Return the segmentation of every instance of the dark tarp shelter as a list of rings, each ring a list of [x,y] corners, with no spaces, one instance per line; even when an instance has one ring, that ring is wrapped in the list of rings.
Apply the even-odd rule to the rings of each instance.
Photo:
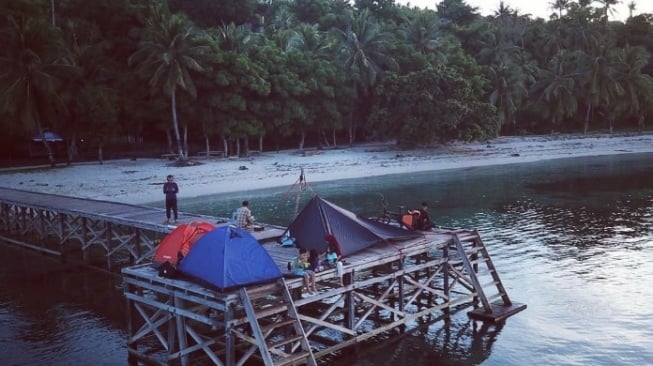
[[[340,245],[341,255],[346,256],[359,251],[380,242],[400,241],[424,236],[423,234],[395,226],[382,223],[357,215],[315,195],[289,226],[286,234],[295,239],[296,246],[309,250],[316,249],[320,254],[326,251],[325,235],[329,233],[335,237]]]
[[[278,267],[269,254],[257,240],[247,231],[231,226],[223,226],[203,234],[194,244],[186,256],[178,265],[178,270],[183,273],[216,287],[221,291],[228,290],[243,286],[274,281],[282,276]]]

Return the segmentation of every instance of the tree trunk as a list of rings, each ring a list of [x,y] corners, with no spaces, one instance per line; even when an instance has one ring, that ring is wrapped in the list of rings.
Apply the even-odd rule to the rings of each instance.
[[[299,148],[299,152],[303,152],[304,150],[305,136],[305,132],[306,131],[302,130],[300,135]]]
[[[353,138],[354,128],[354,111],[352,111],[349,113],[348,122],[348,130],[349,146],[352,146],[354,137]]]
[[[181,160],[185,160],[184,155],[183,147],[182,147],[177,116],[176,107],[176,88],[173,88],[171,95],[171,101],[173,125],[174,132],[178,150],[179,158]]]
[[[223,134],[222,136],[223,150],[225,155],[223,156],[228,157],[229,155],[229,148],[227,139]]]
[[[236,138],[236,156],[238,157],[242,156],[241,155],[240,138]]]
[[[51,147],[47,140],[44,137],[43,141],[48,157],[49,162],[51,167],[55,167],[56,166],[53,152]]]
[[[206,156],[205,154],[206,159],[209,159],[210,157],[209,150],[210,152],[210,140],[208,135],[206,134],[204,135],[205,141],[205,150]]]
[[[643,114],[640,114],[639,118],[638,119],[638,131],[639,133],[643,132],[645,125],[645,118]]]
[[[321,139],[323,139],[324,144],[326,147],[330,147],[330,143],[327,136],[325,131],[323,129],[321,132],[321,136],[318,137]]]
[[[77,140],[76,133],[73,133],[68,144],[67,145],[67,165],[70,166],[73,160],[76,156],[78,151],[77,144]]]
[[[317,150],[321,150],[323,149],[323,145],[322,136],[323,136],[322,129],[318,129],[317,134]]]
[[[183,129],[183,142],[185,159],[188,159],[189,150],[188,147],[188,125],[189,124],[185,123]]]
[[[170,133],[170,129],[168,128],[166,128],[166,132],[168,147],[167,151],[169,152],[167,153],[174,153],[172,138],[171,134]]]
[[[333,142],[333,146],[334,148],[337,147],[336,135],[336,131],[335,128],[332,132]]]
[[[555,133],[555,129],[556,119],[557,118],[553,117],[551,119],[551,134],[553,135]]]
[[[98,147],[98,158],[100,165],[103,165],[103,143],[100,143]]]
[[[349,145],[350,147],[353,146],[353,142],[354,138],[353,133],[354,135],[354,124],[352,119],[349,124],[349,132],[348,130],[349,138]]]
[[[263,153],[263,143],[264,135],[259,135],[259,152]]]
[[[243,138],[243,144],[244,156],[248,157],[249,155],[249,141],[247,136]]]
[[[591,113],[591,103],[588,103],[585,119],[583,133],[586,134],[587,134],[589,127],[589,121]]]
[[[48,157],[49,162],[51,167],[55,167],[56,166],[53,152],[51,147],[47,140],[46,136],[45,136],[44,132],[39,123],[38,126],[38,130]]]

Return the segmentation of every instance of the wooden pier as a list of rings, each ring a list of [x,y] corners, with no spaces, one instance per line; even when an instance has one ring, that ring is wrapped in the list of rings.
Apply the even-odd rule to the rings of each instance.
[[[215,291],[184,278],[172,279],[160,277],[153,266],[146,264],[122,269],[130,311],[128,348],[132,365],[142,361],[162,365],[176,364],[191,365],[198,359],[205,359],[216,365],[242,365],[255,360],[268,366],[305,364],[316,365],[321,358],[386,332],[402,327],[419,318],[440,314],[446,317],[451,309],[468,306],[474,309],[470,316],[478,313],[484,321],[500,322],[508,316],[525,309],[527,305],[511,302],[478,232],[469,230],[427,232],[423,238],[403,242],[378,244],[346,258],[342,286],[334,268],[317,273],[318,294],[311,296],[301,295],[302,280],[290,277],[268,284],[247,287],[229,292]],[[282,271],[287,273],[286,264],[296,256],[298,250],[269,243],[264,245]]]
[[[166,210],[146,206],[31,192],[0,187],[0,238],[9,242],[54,255],[63,255],[70,252],[71,247],[80,248],[85,261],[89,261],[90,251],[98,252],[105,257],[107,267],[126,264],[132,265],[149,262],[160,240],[177,226],[164,223]],[[225,218],[179,212],[178,224],[200,220],[209,222],[217,226],[229,224],[229,220]],[[280,227],[265,225],[264,230],[251,232],[258,240],[265,241],[280,236],[284,230]]]
[[[0,239],[56,255],[66,255],[70,246],[80,247],[85,259],[89,250],[97,248],[105,256],[108,268],[117,263],[122,268],[128,311],[128,357],[131,364],[179,365],[208,364],[232,366],[256,363],[272,366],[305,364],[316,365],[326,356],[374,337],[406,326],[419,319],[446,318],[453,309],[470,308],[469,316],[486,322],[502,324],[505,318],[527,307],[510,299],[480,235],[475,230],[444,230],[424,233],[423,237],[407,241],[378,244],[346,257],[341,281],[333,267],[317,273],[318,295],[302,296],[302,280],[288,275],[276,282],[248,287],[228,292],[219,292],[182,277],[172,279],[161,277],[150,261],[158,243],[174,226],[164,224],[165,211],[158,208],[0,188]],[[297,254],[297,249],[282,247],[275,242],[285,229],[264,224],[264,230],[252,232],[270,254],[283,273],[287,273],[287,265]],[[179,223],[201,220],[228,226],[228,219],[180,212]]]

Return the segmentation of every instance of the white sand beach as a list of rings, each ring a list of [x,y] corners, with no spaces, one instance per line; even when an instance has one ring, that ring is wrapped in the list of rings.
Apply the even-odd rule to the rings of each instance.
[[[137,204],[163,201],[162,185],[167,174],[173,174],[180,187],[180,198],[232,192],[244,192],[257,189],[289,186],[295,182],[303,167],[308,183],[350,178],[371,177],[392,174],[517,163],[572,157],[653,152],[653,134],[594,134],[590,135],[551,135],[520,137],[501,137],[488,142],[454,143],[430,149],[402,150],[391,144],[362,144],[351,147],[344,146],[325,150],[307,150],[303,156],[295,150],[261,153],[249,158],[198,160],[202,165],[186,167],[172,167],[169,161],[160,159],[114,160],[101,164],[94,162],[47,168],[16,170],[6,170],[0,173],[0,186],[32,191]]]

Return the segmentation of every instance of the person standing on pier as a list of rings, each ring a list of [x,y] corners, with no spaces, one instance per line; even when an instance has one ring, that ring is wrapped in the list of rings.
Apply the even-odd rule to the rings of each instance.
[[[174,214],[174,223],[176,223],[178,218],[177,195],[179,191],[178,185],[174,180],[173,175],[168,175],[166,181],[163,186],[163,192],[166,198],[165,200],[166,210],[166,224],[170,222],[171,216],[171,210]]]

